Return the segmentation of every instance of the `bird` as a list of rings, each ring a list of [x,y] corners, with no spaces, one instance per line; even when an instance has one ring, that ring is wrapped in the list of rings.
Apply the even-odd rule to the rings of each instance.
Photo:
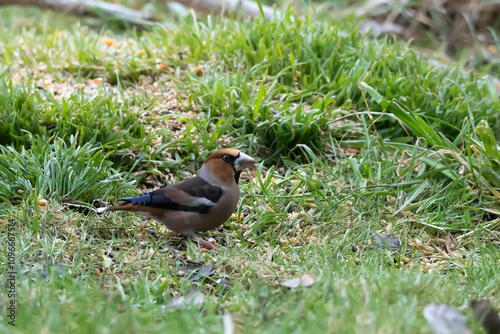
[[[215,229],[229,219],[238,204],[240,192],[239,185],[240,174],[244,169],[254,167],[256,160],[237,149],[225,148],[214,152],[208,156],[196,176],[180,183],[168,186],[134,197],[126,197],[118,199],[123,203],[96,209],[99,214],[112,211],[126,211],[144,214],[158,221],[171,230],[186,236],[207,249],[215,249],[214,245],[205,239],[198,237],[195,233]]]

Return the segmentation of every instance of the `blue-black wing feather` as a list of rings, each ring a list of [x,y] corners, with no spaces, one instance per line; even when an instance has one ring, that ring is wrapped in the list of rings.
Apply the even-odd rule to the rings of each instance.
[[[154,191],[134,197],[129,197],[121,198],[118,200],[135,205],[139,205],[170,210],[181,211],[185,211],[196,212],[202,214],[207,214],[211,206],[205,205],[199,205],[194,207],[181,204],[174,201],[170,198],[165,195],[165,189],[159,189]]]

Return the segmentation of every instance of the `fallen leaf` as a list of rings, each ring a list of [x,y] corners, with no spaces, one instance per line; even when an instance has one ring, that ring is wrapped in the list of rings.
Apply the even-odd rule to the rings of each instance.
[[[312,286],[314,282],[314,278],[309,274],[307,274],[301,277],[301,285],[305,287],[307,287]]]
[[[286,281],[280,284],[283,286],[290,288],[295,288],[299,287],[301,282],[300,278],[295,278]]]
[[[213,263],[211,262],[206,266],[201,268],[189,278],[193,282],[198,280],[203,277],[210,276],[212,272],[213,267]]]
[[[200,292],[196,290],[192,290],[185,295],[171,300],[168,306],[163,306],[163,311],[171,312],[172,311],[182,309],[186,309],[188,305],[194,306],[198,306],[203,304],[204,300],[204,295]]]
[[[481,300],[471,300],[471,307],[473,310],[474,317],[476,321],[481,322],[483,326],[488,334],[500,334],[500,316],[498,312],[492,307],[489,300],[485,299]]]
[[[103,256],[103,264],[104,268],[110,268],[112,264],[112,259],[106,256]]]
[[[470,332],[467,328],[467,317],[463,315],[456,309],[447,305],[441,304],[443,305],[429,304],[424,308],[423,313],[424,316],[428,322],[432,327],[435,334],[469,334]]]
[[[399,239],[394,237],[389,236],[386,234],[379,235],[375,233],[372,237],[376,244],[378,248],[388,248],[392,250],[397,250],[401,247],[401,243]]]
[[[300,286],[307,287],[312,286],[314,282],[314,278],[309,274],[306,274],[299,278],[296,278],[288,280],[282,283],[281,284],[281,285],[292,289]]]

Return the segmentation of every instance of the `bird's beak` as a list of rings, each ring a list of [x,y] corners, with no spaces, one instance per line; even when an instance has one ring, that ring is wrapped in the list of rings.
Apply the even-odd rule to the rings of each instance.
[[[257,161],[246,154],[242,152],[241,151],[239,155],[236,159],[234,163],[234,169],[238,171],[242,171],[243,169],[253,167],[256,162]]]

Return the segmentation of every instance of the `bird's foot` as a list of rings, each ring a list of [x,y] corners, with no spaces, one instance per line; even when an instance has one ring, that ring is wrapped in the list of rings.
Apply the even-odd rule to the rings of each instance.
[[[216,249],[216,246],[210,242],[200,237],[196,236],[195,237],[191,239],[193,239],[193,241],[198,242],[198,244],[204,248],[205,248],[209,250]]]
[[[182,233],[187,236],[193,240],[193,241],[198,243],[199,245],[200,246],[209,250],[216,249],[216,246],[212,243],[198,236],[192,231],[187,231]]]

